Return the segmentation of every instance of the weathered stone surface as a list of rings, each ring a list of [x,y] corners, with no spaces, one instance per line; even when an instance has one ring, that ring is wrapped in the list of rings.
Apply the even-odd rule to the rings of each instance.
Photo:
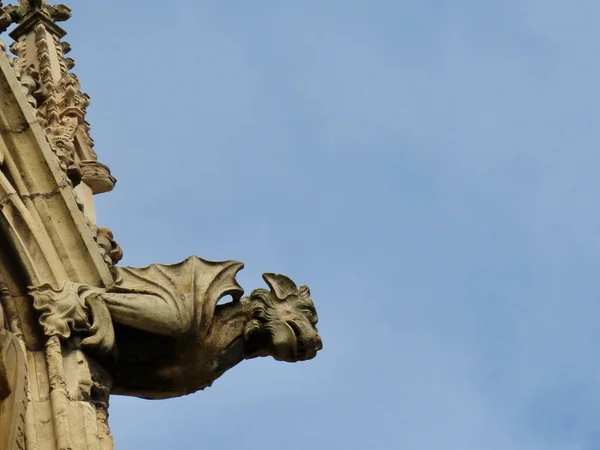
[[[110,393],[156,399],[175,397],[202,390],[244,359],[271,356],[280,361],[295,362],[314,358],[323,345],[316,328],[318,319],[308,286],[299,287],[288,277],[271,273],[262,275],[269,289],[256,289],[246,297],[235,276],[244,265],[235,261],[210,262],[194,256],[173,265],[154,264],[144,268],[117,267],[124,253],[109,229],[96,224],[93,196],[113,189],[115,181],[107,167],[97,161],[85,116],[89,100],[72,71],[74,63],[65,56],[71,47],[61,39],[67,34],[55,23],[70,18],[70,9],[61,5],[48,5],[45,0],[22,0],[19,5],[0,6],[0,33],[14,23],[12,51],[17,58],[10,57],[0,41],[0,449],[49,450],[112,450],[113,443],[108,424],[108,406]]]
[[[323,345],[316,329],[318,318],[308,287],[298,289],[293,281],[283,275],[265,274],[264,279],[272,290],[258,289],[245,298],[234,276],[244,266],[237,261],[211,262],[193,256],[180,263],[171,265],[154,264],[145,268],[114,267],[115,283],[105,290],[75,283],[64,283],[59,289],[48,285],[29,289],[46,335],[66,340],[78,335],[83,348],[102,360],[113,378],[113,393],[150,398],[167,398],[188,394],[209,386],[226,371],[243,360],[263,356],[272,356],[278,360],[294,362],[313,358]],[[232,299],[229,303],[217,304],[228,294]]]
[[[100,295],[107,305],[115,325],[118,355],[113,366],[114,384],[113,393],[149,398],[165,398],[188,394],[207,387],[227,370],[243,360],[260,356],[272,356],[277,359],[292,362],[313,358],[323,345],[316,329],[317,315],[307,287],[298,288],[288,277],[266,273],[264,277],[272,290],[257,289],[248,297],[241,298],[243,293],[234,276],[244,265],[236,261],[210,262],[192,256],[181,263],[168,266],[156,264],[143,269],[117,268],[117,283],[106,292]],[[219,300],[228,294],[232,297],[232,302],[219,305]]]
[[[25,449],[25,427],[27,400],[27,379],[25,357],[18,338],[6,328],[3,309],[0,304],[0,450]],[[0,296],[6,296],[4,291]]]
[[[117,180],[112,176],[109,167],[94,160],[81,160],[80,164],[82,172],[83,182],[89,186],[94,194],[99,194],[111,191],[114,187]]]

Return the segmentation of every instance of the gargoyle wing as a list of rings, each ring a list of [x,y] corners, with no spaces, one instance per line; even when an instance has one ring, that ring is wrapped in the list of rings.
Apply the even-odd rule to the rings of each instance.
[[[213,318],[217,303],[224,296],[231,295],[234,301],[239,301],[244,291],[235,279],[237,272],[243,268],[243,264],[235,261],[211,262],[193,256],[179,263],[170,265],[154,264],[145,268],[115,267],[118,281],[103,297],[115,322],[121,324],[153,333],[175,337],[188,333],[199,325],[202,330],[207,330]]]
[[[202,314],[200,320],[200,328],[207,331],[212,321],[218,301],[227,295],[231,296],[234,302],[239,301],[244,293],[243,289],[238,283],[236,279],[236,274],[244,267],[243,263],[235,261],[213,262],[208,261],[197,258],[193,258],[196,260],[195,281],[195,287],[196,303],[202,301]]]

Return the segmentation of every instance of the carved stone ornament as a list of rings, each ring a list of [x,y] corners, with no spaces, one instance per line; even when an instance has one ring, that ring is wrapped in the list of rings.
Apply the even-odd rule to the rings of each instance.
[[[191,393],[209,386],[226,371],[243,360],[263,356],[271,356],[278,360],[290,362],[312,359],[323,346],[316,327],[318,317],[307,286],[299,288],[285,275],[264,274],[263,278],[271,290],[257,289],[246,298],[235,277],[244,264],[235,261],[211,262],[193,256],[180,263],[172,265],[155,264],[145,268],[115,267],[116,282],[110,289],[104,290],[74,283],[66,283],[59,288],[45,286],[30,289],[35,308],[40,312],[40,322],[47,336],[57,336],[64,340],[76,333],[82,337],[82,345],[90,351],[108,356],[110,370],[114,378],[113,392],[153,399],[175,397]],[[229,303],[217,304],[227,294],[233,299]]]
[[[67,6],[62,4],[54,5],[48,5],[42,0],[29,0],[26,5],[18,6],[9,5],[3,8],[2,2],[0,2],[0,7],[8,17],[4,22],[0,22],[0,25],[6,23],[5,28],[0,28],[1,32],[5,31],[12,23],[26,22],[27,19],[38,14],[43,14],[45,18],[52,22],[60,22],[65,21],[72,17],[71,9]]]
[[[96,236],[96,240],[101,249],[102,254],[106,263],[111,266],[117,264],[123,257],[123,251],[119,245],[115,240],[113,234],[111,230],[105,227],[102,227],[98,229]]]
[[[102,164],[95,160],[85,160],[80,162],[80,166],[82,171],[82,181],[89,186],[94,194],[99,194],[112,191],[116,183],[116,178],[112,176],[110,170],[106,165]]]
[[[116,181],[108,167],[98,162],[86,115],[90,99],[82,90],[78,79],[71,71],[75,62],[65,56],[71,46],[62,40],[67,33],[56,23],[70,18],[71,10],[63,5],[48,5],[46,0],[19,0],[19,5],[5,5],[0,1],[0,32],[10,28],[12,57],[1,40],[0,44],[0,450],[114,450],[108,423],[109,397],[114,394],[160,399],[186,395],[208,387],[225,372],[245,359],[270,356],[279,361],[294,362],[313,359],[323,346],[317,328],[318,317],[308,286],[298,287],[289,277],[273,273],[262,275],[268,289],[256,289],[246,296],[235,278],[244,265],[236,261],[209,261],[193,256],[175,265],[153,264],[143,268],[117,266],[124,253],[109,229],[97,225],[93,196],[113,189]]]
[[[9,26],[13,23],[13,19],[8,11],[7,11],[3,8],[2,7],[2,2],[0,2],[0,32],[3,32],[7,30]]]
[[[119,277],[115,286],[103,296],[116,324],[115,331],[119,355],[114,371],[114,392],[148,398],[166,398],[188,394],[209,386],[226,371],[243,360],[263,356],[272,356],[276,359],[291,362],[312,359],[323,346],[316,328],[318,318],[307,287],[298,288],[290,279],[282,275],[265,274],[264,278],[271,290],[258,289],[242,299],[243,291],[234,278],[244,264],[235,261],[211,262],[192,256],[181,263],[167,266],[156,264],[143,269],[117,268]],[[218,305],[219,300],[229,294],[233,301]]]
[[[98,295],[103,290],[78,283],[66,282],[61,286],[56,288],[48,284],[37,287],[30,287],[29,293],[33,299],[33,306],[39,313],[39,321],[47,337],[57,337],[63,340],[69,339],[74,333],[82,338],[82,345],[100,353],[110,353],[114,347],[114,335],[110,321],[110,316],[106,310],[106,306],[98,299]]]
[[[7,329],[1,300],[9,294],[0,285],[0,432],[0,450],[13,450],[25,448],[25,418],[27,402],[27,392],[26,364],[23,351],[17,337]]]

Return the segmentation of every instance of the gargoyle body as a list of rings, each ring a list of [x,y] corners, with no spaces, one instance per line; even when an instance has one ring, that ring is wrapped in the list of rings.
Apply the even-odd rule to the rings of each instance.
[[[113,393],[154,399],[175,397],[191,393],[209,386],[227,370],[243,360],[263,356],[272,356],[278,360],[294,362],[313,358],[323,345],[316,329],[318,317],[307,286],[299,288],[284,275],[264,274],[263,278],[272,290],[257,289],[247,297],[242,297],[243,291],[235,279],[236,274],[244,265],[236,261],[210,262],[192,256],[181,263],[173,265],[154,265],[144,268],[115,267],[116,284],[107,291],[89,295],[87,301],[92,311],[91,327],[92,335],[83,341],[89,345],[113,339],[112,332],[114,328],[115,350],[112,355]],[[112,321],[111,330],[106,331],[106,316],[99,305],[106,305]],[[231,302],[218,304],[221,299],[229,294]]]

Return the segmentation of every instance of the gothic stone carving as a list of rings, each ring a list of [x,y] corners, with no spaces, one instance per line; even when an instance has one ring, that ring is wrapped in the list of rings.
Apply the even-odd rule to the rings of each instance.
[[[5,27],[0,29],[1,32],[5,31],[12,23],[17,23],[37,13],[43,12],[48,19],[54,22],[60,22],[68,20],[72,15],[71,9],[67,5],[60,4],[52,6],[47,4],[41,0],[30,0],[28,5],[22,6],[17,6],[9,5],[3,8],[2,1],[0,1],[0,18],[5,17],[0,21],[0,25]]]
[[[5,290],[0,289],[0,450],[7,450],[24,449],[25,441],[24,425],[27,402],[27,389],[26,366],[24,355],[19,342],[15,335],[6,328],[2,304],[2,299],[8,295]]]
[[[112,231],[105,227],[98,228],[94,225],[90,225],[95,236],[95,239],[100,248],[103,258],[107,265],[111,266],[117,264],[123,257],[123,250],[115,240]]]
[[[113,393],[154,399],[175,397],[191,393],[209,386],[226,371],[243,360],[263,356],[272,356],[278,360],[290,362],[312,359],[323,346],[316,327],[318,319],[308,286],[298,288],[293,281],[282,275],[264,273],[263,278],[271,290],[256,289],[247,297],[242,297],[243,291],[234,277],[244,264],[235,261],[213,262],[191,257],[181,263],[172,265],[154,265],[144,268],[115,267],[116,282],[109,290],[103,290],[70,283],[56,290],[48,286],[31,290],[46,333],[66,339],[74,332],[82,334],[84,346],[107,355],[107,364],[114,378]],[[229,303],[219,304],[219,300],[228,295],[233,299]]]
[[[66,32],[55,23],[71,16],[66,6],[49,6],[45,0],[20,1],[21,6],[3,6],[0,0],[0,31],[14,23],[18,24],[12,31],[14,59],[4,54],[4,44],[0,42],[0,79],[3,97],[0,103],[4,145],[0,151],[1,226],[11,244],[10,252],[5,245],[0,252],[2,269],[16,266],[10,286],[16,297],[0,298],[0,450],[25,448],[24,423],[28,450],[113,449],[108,424],[108,396],[112,393],[158,399],[184,395],[204,388],[242,360],[263,356],[291,362],[312,359],[323,345],[316,329],[317,315],[307,287],[298,287],[284,275],[267,274],[263,277],[270,289],[257,289],[245,298],[235,278],[243,264],[234,261],[212,262],[193,257],[174,265],[154,265],[144,268],[117,267],[122,252],[109,230],[96,227],[92,196],[112,189],[115,181],[107,167],[98,162],[85,118],[89,100],[72,72],[73,60],[65,57],[71,47],[62,40]],[[3,304],[10,313],[10,324],[4,325]],[[17,299],[24,309],[12,314]],[[232,300],[226,304],[220,301],[229,294]],[[36,284],[26,292],[26,284]]]
[[[71,17],[71,10],[65,5],[48,5],[45,1],[35,0],[21,6],[7,6],[3,8],[0,1],[0,30],[4,29],[12,23],[20,24],[10,34],[15,41],[10,48],[17,57],[15,66],[28,77],[22,80],[26,90],[31,91],[30,102],[36,109],[37,114],[46,131],[47,137],[63,169],[75,187],[82,181],[83,172],[80,161],[94,161],[96,157],[93,147],[93,142],[89,136],[89,125],[85,121],[86,111],[90,101],[89,96],[81,91],[81,86],[76,76],[70,71],[74,65],[73,60],[65,56],[70,50],[70,44],[61,40],[67,33],[55,23],[67,20]],[[98,193],[112,189],[114,182],[104,165],[97,169],[98,174],[97,181],[95,174],[88,178],[95,185],[91,188]]]
[[[82,181],[86,183],[92,190],[93,194],[99,194],[111,191],[114,187],[116,183],[116,178],[112,176],[109,167],[94,160],[84,160],[80,162],[83,177]]]
[[[3,8],[2,1],[0,1],[0,33],[6,31],[11,24],[13,23],[13,19],[9,11],[7,11]]]
[[[34,300],[33,305],[39,314],[39,321],[47,337],[57,337],[65,341],[75,335],[81,338],[83,347],[88,347],[99,353],[108,353],[114,349],[114,337],[109,315],[104,304],[100,302],[98,295],[103,290],[82,284],[70,282],[64,282],[58,289],[48,284],[28,289],[29,293]],[[94,317],[94,323],[90,322]]]

